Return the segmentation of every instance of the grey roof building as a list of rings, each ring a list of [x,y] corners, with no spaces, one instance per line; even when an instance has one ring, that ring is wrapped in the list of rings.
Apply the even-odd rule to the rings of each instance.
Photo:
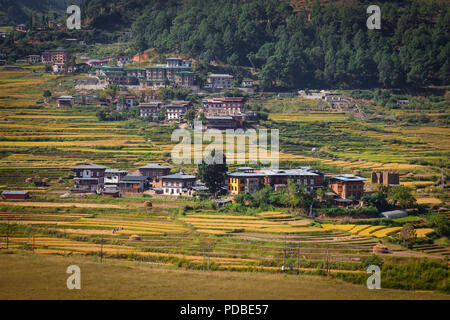
[[[387,218],[393,219],[398,218],[400,218],[408,216],[407,212],[402,210],[393,210],[391,211],[386,211],[381,213],[381,215]]]

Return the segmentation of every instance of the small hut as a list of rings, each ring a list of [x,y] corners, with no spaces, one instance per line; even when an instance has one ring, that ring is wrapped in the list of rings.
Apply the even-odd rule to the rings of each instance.
[[[373,253],[376,254],[385,254],[389,253],[389,252],[388,248],[384,245],[380,244],[378,244],[373,247]]]
[[[7,200],[25,200],[29,198],[30,196],[28,191],[8,191],[6,190],[2,192],[2,199]]]

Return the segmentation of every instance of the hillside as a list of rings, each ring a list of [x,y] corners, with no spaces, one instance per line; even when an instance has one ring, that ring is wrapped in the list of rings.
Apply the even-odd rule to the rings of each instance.
[[[72,4],[81,4],[83,0],[13,0],[15,1],[7,0],[0,0],[0,26],[15,25],[23,23],[24,24],[28,24],[31,18],[33,11],[39,15],[44,14],[49,15],[55,13],[59,16],[63,16],[67,7]]]
[[[141,0],[124,1],[86,0],[83,7],[86,13],[85,26],[110,31],[132,28],[135,51],[141,52],[153,47],[158,53],[177,53],[196,59],[202,64],[214,64],[251,67],[257,71],[261,86],[265,88],[281,87],[286,89],[335,87],[342,88],[416,88],[431,85],[444,85],[450,82],[449,42],[450,38],[450,7],[444,2],[409,1],[402,3],[383,2],[380,6],[383,16],[381,30],[368,30],[366,25],[368,5],[366,1],[308,2],[296,1],[256,0],[243,2],[223,0],[213,2],[202,0],[145,2]],[[245,75],[235,74],[239,81]]]

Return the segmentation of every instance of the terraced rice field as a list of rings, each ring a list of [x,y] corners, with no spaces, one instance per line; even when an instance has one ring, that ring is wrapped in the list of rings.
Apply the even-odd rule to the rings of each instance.
[[[398,232],[403,228],[399,227],[373,226],[367,225],[342,224],[341,225],[337,224],[323,224],[322,227],[328,230],[341,230],[346,231],[352,234],[357,234],[361,236],[374,237],[381,238],[389,236]],[[432,228],[416,228],[415,230],[418,238],[423,238],[434,231]]]
[[[186,217],[180,218],[180,220],[196,228],[204,230],[221,230],[229,232],[243,231],[250,232],[284,233],[292,233],[296,232],[300,233],[311,232],[322,232],[323,230],[319,228],[307,226],[309,223],[303,225],[299,224],[270,221],[263,220],[256,217],[238,216],[205,215],[204,215],[187,215]]]
[[[175,222],[165,221],[140,221],[136,219],[132,221],[128,220],[114,219],[96,219],[98,218],[91,219],[83,218],[76,221],[57,225],[62,228],[67,228],[71,231],[68,233],[77,233],[82,234],[88,231],[90,235],[98,231],[100,235],[106,229],[111,230],[116,228],[120,228],[122,229],[114,233],[115,235],[126,234],[135,234],[139,235],[150,234],[175,233],[182,233],[188,231],[185,227]]]

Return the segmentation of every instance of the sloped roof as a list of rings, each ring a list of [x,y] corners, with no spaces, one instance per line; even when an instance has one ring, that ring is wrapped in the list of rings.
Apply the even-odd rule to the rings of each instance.
[[[148,179],[148,177],[147,176],[143,176],[135,174],[129,174],[125,176],[124,176],[119,183],[125,181],[144,181]]]
[[[192,175],[188,175],[188,174],[182,172],[178,172],[178,173],[162,176],[161,178],[176,179],[195,179],[196,177]]]
[[[158,163],[149,163],[145,165],[138,168],[139,169],[171,169],[172,167],[170,166]]]
[[[86,163],[88,164],[81,164],[73,167],[70,169],[105,169],[108,167],[101,165],[99,165],[91,163]]]
[[[105,173],[127,173],[127,171],[126,170],[114,169],[107,169],[106,168]]]
[[[402,210],[394,210],[390,211],[386,211],[381,213],[384,217],[393,219],[394,218],[400,218],[408,216],[407,212]]]
[[[367,179],[357,175],[351,174],[343,174],[330,178],[333,180],[338,180],[346,182],[352,182],[363,181],[367,180]]]
[[[317,176],[318,174],[310,171],[299,169],[284,169],[286,170],[281,169],[277,170],[273,169],[265,169],[261,170],[259,169],[255,169],[251,168],[255,171],[251,172],[241,172],[243,171],[237,172],[233,172],[227,173],[228,176],[235,177],[253,177],[276,176]]]
[[[6,190],[1,193],[7,195],[7,194],[12,195],[24,195],[28,194],[28,191],[18,191]]]

